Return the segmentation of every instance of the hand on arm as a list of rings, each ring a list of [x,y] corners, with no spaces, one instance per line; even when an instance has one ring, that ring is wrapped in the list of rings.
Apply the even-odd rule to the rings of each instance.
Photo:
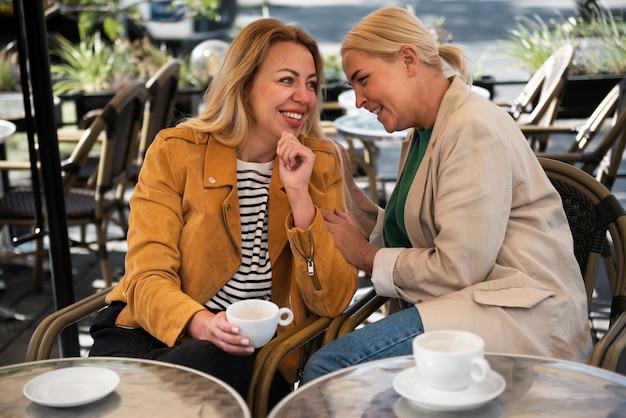
[[[229,323],[226,319],[226,313],[222,312],[214,314],[207,310],[202,310],[193,315],[186,329],[187,335],[196,339],[209,341],[226,352],[237,355],[248,355],[254,352],[254,346],[250,345],[247,337],[239,335],[239,329],[236,325]]]
[[[292,134],[284,133],[277,144],[277,152],[280,162],[280,177],[284,185],[293,214],[294,226],[303,229],[307,229],[313,221],[315,216],[315,208],[309,193],[309,183],[315,160],[315,156],[312,150],[303,144]]]
[[[327,210],[321,209],[326,225],[334,241],[336,247],[342,254],[349,263],[362,270],[371,273],[373,269],[373,262],[378,249],[370,244],[359,228],[349,214],[336,209],[332,212]]]

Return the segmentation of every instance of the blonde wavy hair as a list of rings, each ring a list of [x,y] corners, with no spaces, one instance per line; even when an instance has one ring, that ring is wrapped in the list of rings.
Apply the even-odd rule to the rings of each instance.
[[[316,106],[302,126],[300,136],[322,138],[322,130],[320,125],[321,87],[323,76],[323,61],[316,42],[310,35],[300,28],[284,24],[277,19],[266,18],[257,20],[245,26],[232,42],[221,66],[204,95],[205,108],[197,118],[191,118],[181,123],[199,130],[208,132],[223,144],[238,148],[248,135],[251,123],[252,111],[246,100],[246,96],[259,69],[266,57],[270,46],[278,42],[291,42],[302,45],[310,51],[313,58],[318,82],[315,90],[317,98]]]
[[[432,67],[444,72],[444,62],[468,84],[472,84],[472,78],[466,57],[459,47],[447,44],[438,45],[428,28],[416,16],[406,9],[395,7],[387,7],[373,12],[364,18],[350,30],[344,39],[340,50],[342,57],[348,50],[358,50],[388,60],[394,60],[403,46],[408,45],[415,47],[419,54],[420,61]]]

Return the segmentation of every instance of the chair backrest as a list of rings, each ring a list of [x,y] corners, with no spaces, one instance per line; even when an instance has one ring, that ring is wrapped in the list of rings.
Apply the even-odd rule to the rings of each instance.
[[[577,129],[576,137],[570,147],[569,152],[581,152],[585,150],[609,118],[617,116],[617,106],[620,95],[620,88],[619,84],[612,88],[609,92],[595,109],[585,123]]]
[[[96,186],[102,192],[124,182],[129,168],[137,154],[139,143],[139,133],[142,125],[145,106],[147,99],[147,90],[144,83],[138,80],[122,90],[104,109],[100,117],[106,125],[106,137],[102,144],[98,168]]]
[[[626,367],[626,280],[624,276],[626,272],[626,214],[621,204],[611,192],[593,177],[572,165],[559,161],[539,157],[540,162],[549,178],[561,196],[563,204],[574,239],[574,250],[582,272],[590,309],[601,259],[604,258],[611,295],[611,304],[608,329],[599,339],[595,344],[588,360],[588,364],[614,371],[624,371]]]
[[[524,114],[523,123],[549,125],[554,121],[565,87],[567,73],[573,59],[574,49],[571,44],[565,44],[556,50],[532,76],[522,91],[513,102],[510,111],[514,119],[520,121]],[[536,99],[536,103],[527,114],[527,109]]]
[[[626,308],[626,280],[624,276],[626,272],[626,212],[615,196],[603,185],[587,173],[569,164],[559,161],[538,157],[540,162],[551,182],[560,194],[574,240],[574,251],[582,273],[590,307],[602,258],[607,263],[613,263],[605,268],[615,271],[614,274],[607,274],[611,291],[612,303],[610,318],[612,323]]]
[[[606,187],[611,190],[615,180],[617,178],[626,144],[626,96],[624,92],[626,88],[626,79],[613,88],[602,101],[583,125],[576,130],[577,134],[568,152],[537,152],[538,156],[567,162],[594,176]],[[613,121],[599,141],[594,139],[599,136],[604,124],[609,120]],[[559,129],[545,128],[549,132],[559,133]],[[543,128],[539,127],[532,132],[541,132]],[[594,146],[588,146],[593,139]]]
[[[97,169],[91,175],[86,183],[88,187],[101,187],[103,191],[110,190],[119,180],[125,176],[130,165],[136,156],[139,142],[139,130],[141,126],[147,95],[146,87],[142,81],[136,80],[118,92],[101,111],[86,130],[71,154],[62,164],[64,175],[64,187],[66,192],[76,183],[80,170],[85,164],[94,145],[97,141],[102,140],[100,156]]]
[[[146,105],[140,139],[137,164],[141,165],[147,149],[152,142],[158,132],[162,129],[170,126],[173,119],[173,113],[180,75],[180,69],[181,65],[180,61],[175,59],[168,62],[158,69],[156,73],[146,82],[146,87],[148,91],[148,99]]]
[[[586,165],[582,167],[586,172],[595,173],[596,178],[609,189],[612,189],[614,182],[617,178],[626,145],[626,79],[613,88],[609,94],[616,95],[614,113],[612,117],[614,122],[606,134],[594,149],[593,153],[599,162],[594,166],[591,159]]]

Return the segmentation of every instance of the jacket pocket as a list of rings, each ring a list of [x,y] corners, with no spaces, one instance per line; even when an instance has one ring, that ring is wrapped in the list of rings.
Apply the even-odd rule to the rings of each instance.
[[[504,307],[531,308],[543,301],[553,296],[557,293],[549,289],[541,288],[533,279],[522,277],[517,277],[484,282],[476,285],[473,291],[474,301],[479,304]]]

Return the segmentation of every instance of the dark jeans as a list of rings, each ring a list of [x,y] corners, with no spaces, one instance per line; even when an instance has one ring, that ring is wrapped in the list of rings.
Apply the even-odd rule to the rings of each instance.
[[[246,399],[253,368],[253,363],[257,353],[247,356],[230,355],[208,341],[192,339],[186,341],[173,347],[169,347],[142,329],[128,329],[117,327],[115,321],[120,312],[126,305],[121,302],[114,302],[99,312],[90,330],[94,341],[89,356],[107,356],[140,358],[154,360],[186,366],[203,372],[213,376],[227,383]],[[276,373],[272,385],[268,402],[268,409],[273,406],[291,391],[292,387],[287,382],[280,373]]]

